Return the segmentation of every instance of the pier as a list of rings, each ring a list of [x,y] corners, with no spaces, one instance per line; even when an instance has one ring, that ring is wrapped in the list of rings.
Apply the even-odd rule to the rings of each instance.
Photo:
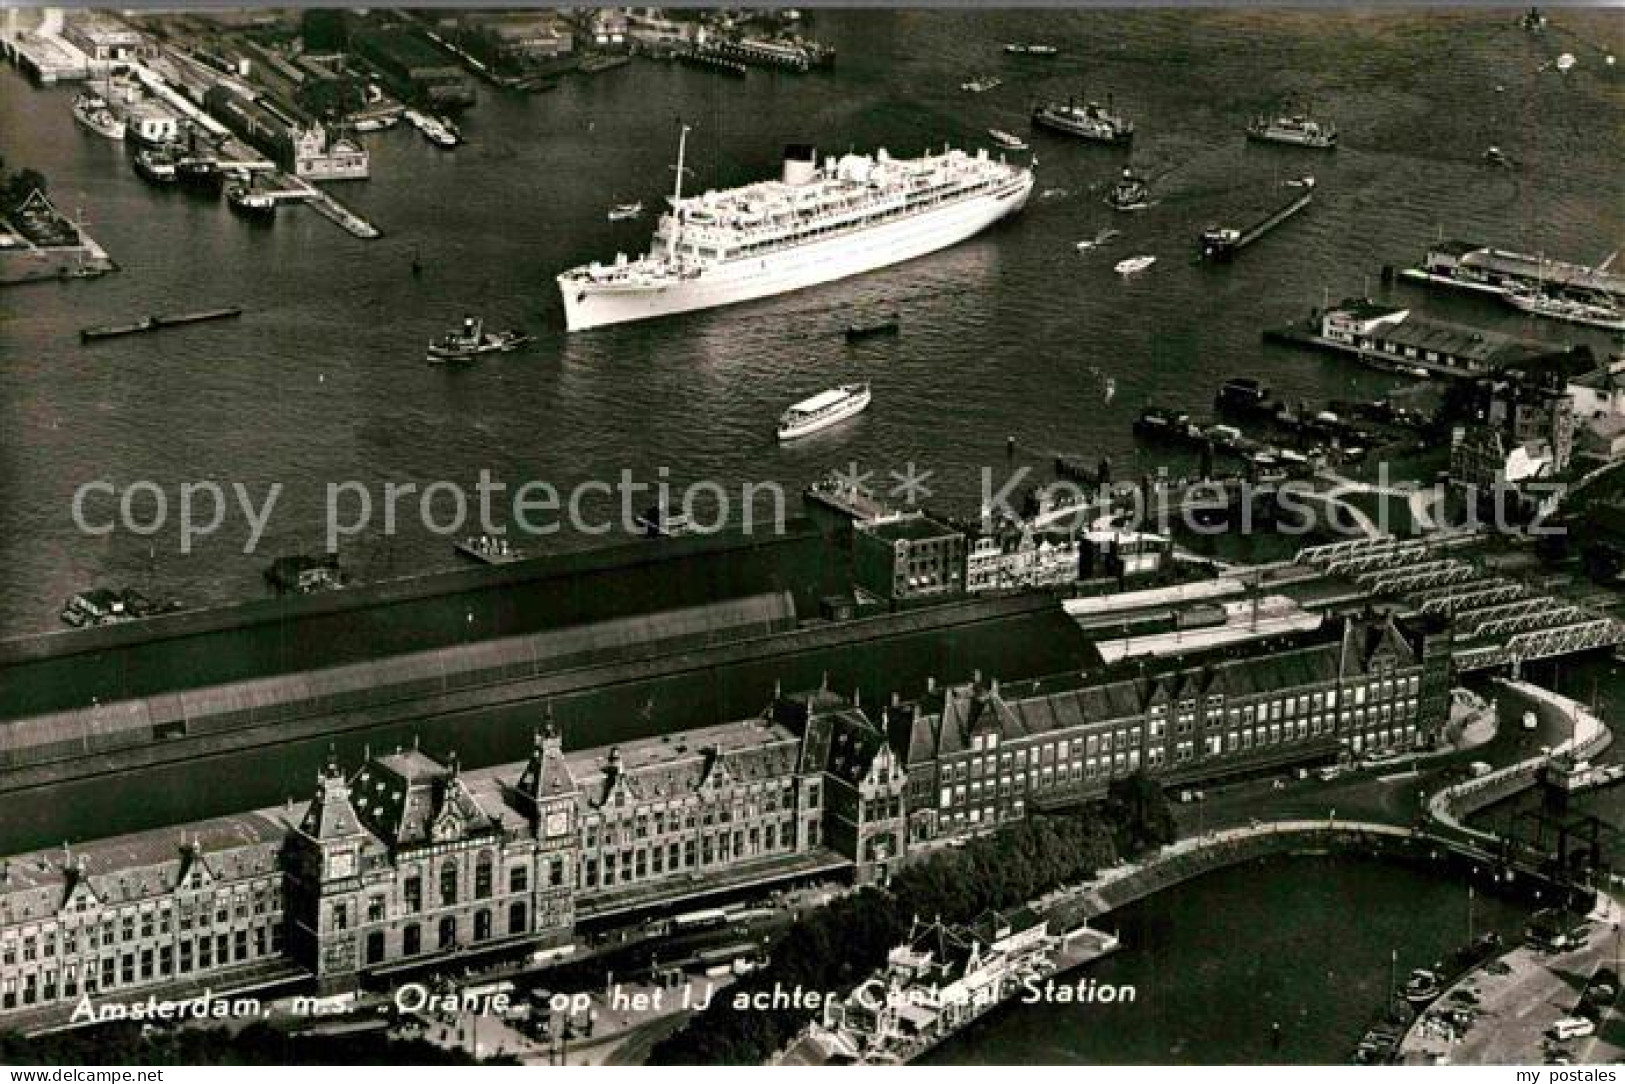
[[[1199,239],[1202,258],[1218,262],[1230,261],[1241,251],[1296,215],[1312,203],[1315,184],[1313,177],[1301,178],[1302,192],[1244,230],[1229,228],[1212,228],[1204,232]]]

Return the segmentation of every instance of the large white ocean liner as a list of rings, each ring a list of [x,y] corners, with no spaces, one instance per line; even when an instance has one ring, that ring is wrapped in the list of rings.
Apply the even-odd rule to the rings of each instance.
[[[912,159],[893,159],[882,149],[872,156],[828,157],[820,169],[814,149],[800,145],[787,151],[781,179],[686,198],[681,195],[687,127],[679,143],[677,179],[669,211],[661,216],[648,254],[634,259],[619,254],[613,263],[578,266],[558,276],[569,332],[741,302],[821,284],[922,256],[963,241],[1025,205],[1034,184],[1031,166],[1010,164],[983,151],[972,154],[953,149]]]

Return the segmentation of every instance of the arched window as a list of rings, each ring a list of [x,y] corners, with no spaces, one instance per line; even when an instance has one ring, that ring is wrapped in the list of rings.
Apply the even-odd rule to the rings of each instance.
[[[485,899],[491,896],[493,888],[493,867],[492,856],[487,852],[479,854],[476,865],[474,894],[476,899]]]
[[[482,909],[474,915],[474,941],[479,942],[490,939],[492,932],[492,915],[490,910]]]
[[[438,949],[447,950],[455,946],[457,938],[457,926],[456,919],[451,916],[446,916],[440,920],[438,928]]]
[[[458,869],[456,863],[450,860],[441,867],[440,882],[441,906],[448,906],[456,904],[458,899]]]
[[[403,930],[403,955],[412,956],[419,954],[422,950],[421,941],[421,928],[417,923],[406,925]]]
[[[369,965],[383,962],[385,951],[385,937],[383,931],[375,930],[368,933],[366,945],[366,961]]]
[[[508,932],[510,936],[523,934],[528,932],[528,918],[526,902],[522,901],[516,901],[510,905],[508,912]]]

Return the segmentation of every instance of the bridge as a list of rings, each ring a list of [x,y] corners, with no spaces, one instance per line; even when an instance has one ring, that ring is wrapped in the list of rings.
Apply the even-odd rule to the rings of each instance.
[[[1487,571],[1473,551],[1478,535],[1461,533],[1431,538],[1407,539],[1353,539],[1304,548],[1295,560],[1324,574],[1352,579],[1373,596],[1398,598],[1421,612],[1451,619],[1454,629],[1454,654],[1457,670],[1464,673],[1514,666],[1520,663],[1618,645],[1625,641],[1625,624],[1584,601],[1564,597],[1508,575]]]

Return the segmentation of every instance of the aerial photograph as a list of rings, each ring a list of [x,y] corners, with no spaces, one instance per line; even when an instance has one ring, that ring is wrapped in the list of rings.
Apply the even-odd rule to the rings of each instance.
[[[1214,1066],[1521,1066],[1517,1081],[1611,1081],[1625,1054],[1625,739],[1625,434],[1625,6],[1137,4],[740,7],[282,7],[140,0],[120,9],[0,5],[0,1061],[14,1081],[182,1084],[223,1067],[311,1067],[320,1082],[500,1066],[1025,1066],[1122,1076]]]

